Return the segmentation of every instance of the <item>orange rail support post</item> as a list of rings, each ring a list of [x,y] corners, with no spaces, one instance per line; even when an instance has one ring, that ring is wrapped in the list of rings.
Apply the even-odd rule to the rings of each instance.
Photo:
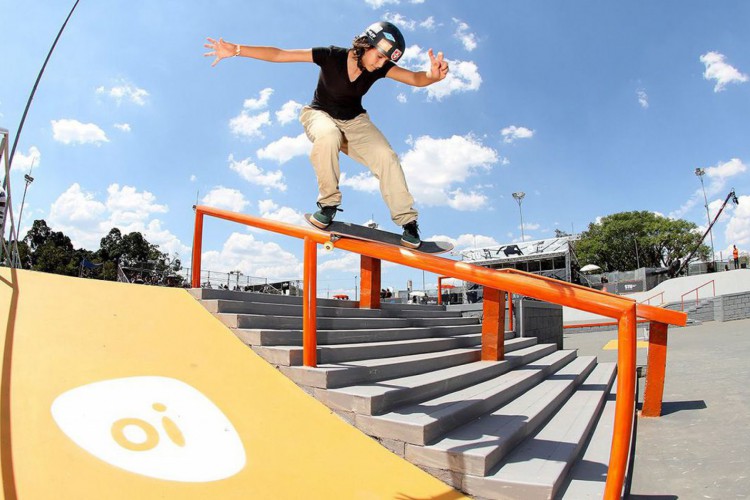
[[[200,288],[201,255],[202,249],[202,244],[203,222],[204,214],[200,209],[200,207],[196,207],[195,225],[192,255],[191,284],[192,288]]]
[[[513,310],[513,294],[509,292],[507,293],[508,311],[508,329],[511,331],[515,331],[514,329]]]
[[[303,315],[303,365],[309,367],[317,367],[317,340],[316,321],[317,317],[316,313],[317,277],[317,243],[308,237],[304,237],[304,244]]]
[[[611,447],[609,467],[605,486],[604,499],[609,500],[621,499],[632,437],[633,421],[635,406],[635,389],[636,373],[635,369],[636,349],[636,307],[634,302],[618,320],[618,330],[617,395],[615,407],[614,430]]]
[[[359,307],[367,309],[380,309],[381,271],[381,260],[363,255],[361,255],[360,271],[361,283]]]
[[[441,276],[439,276],[437,280],[438,284],[437,295],[437,303],[438,305],[442,305],[442,280],[447,277]]]
[[[504,359],[505,312],[505,292],[486,286],[485,285],[483,295],[482,345],[481,352],[481,359],[484,361],[500,361]]]
[[[649,331],[649,341],[644,399],[641,414],[645,417],[657,417],[661,416],[662,401],[665,377],[666,364],[668,324],[651,321]]]

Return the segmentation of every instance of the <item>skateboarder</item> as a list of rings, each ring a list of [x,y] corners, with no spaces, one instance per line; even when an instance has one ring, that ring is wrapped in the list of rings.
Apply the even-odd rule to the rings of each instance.
[[[313,143],[311,160],[317,176],[319,192],[317,203],[319,210],[310,216],[310,222],[321,229],[327,227],[334,218],[341,201],[339,186],[340,172],[338,154],[341,151],[368,167],[379,181],[382,196],[388,207],[393,221],[403,228],[402,244],[412,248],[419,248],[420,242],[417,221],[418,212],[413,208],[413,198],[408,189],[403,171],[397,155],[378,128],[371,122],[361,102],[363,97],[376,80],[385,77],[416,87],[424,87],[445,79],[449,68],[440,51],[436,57],[429,49],[430,67],[429,71],[415,72],[400,67],[395,64],[402,56],[405,49],[405,38],[396,26],[387,22],[376,22],[354,39],[352,47],[348,49],[334,46],[289,50],[272,47],[242,45],[209,38],[205,47],[213,50],[204,55],[215,57],[212,66],[224,58],[240,56],[272,62],[311,62],[320,66],[319,79],[312,103],[301,110],[300,118],[307,136]]]

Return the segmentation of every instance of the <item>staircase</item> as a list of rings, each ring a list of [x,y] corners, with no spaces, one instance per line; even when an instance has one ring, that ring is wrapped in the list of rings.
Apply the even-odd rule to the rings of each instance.
[[[497,362],[481,361],[481,325],[477,318],[465,318],[440,306],[383,303],[380,310],[359,309],[357,302],[317,299],[318,367],[302,367],[302,300],[298,297],[194,288],[193,295],[253,350],[313,396],[379,443],[454,487],[477,498],[547,499],[552,498],[601,498],[605,485],[612,429],[616,368],[614,363],[597,363],[595,356],[578,356],[573,350],[558,350],[554,344],[538,344],[535,338],[517,338],[512,331],[505,334],[505,360]]]

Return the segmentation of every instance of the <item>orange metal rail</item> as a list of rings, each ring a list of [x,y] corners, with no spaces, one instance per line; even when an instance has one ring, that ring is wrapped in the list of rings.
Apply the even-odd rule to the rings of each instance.
[[[713,289],[713,296],[715,297],[716,294],[715,289],[715,280],[711,280],[696,288],[685,293],[681,295],[681,311],[684,311],[684,298],[689,294],[695,291],[696,297],[695,295],[696,305],[698,305],[699,301],[699,295],[698,291],[702,288],[710,284],[712,285]]]
[[[664,356],[657,356],[656,363],[665,362],[666,330],[669,324],[685,326],[686,314],[637,303],[633,300],[529,273],[509,269],[494,270],[385,244],[342,238],[335,243],[338,248],[374,259],[380,259],[483,285],[487,289],[519,294],[613,318],[618,321],[618,382],[613,434],[609,466],[604,497],[610,499],[621,498],[628,460],[635,407],[636,315],[649,320],[664,332]],[[306,366],[315,366],[317,346],[315,340],[316,282],[317,246],[330,240],[328,234],[313,229],[203,206],[196,206],[195,233],[192,256],[192,286],[198,288],[200,284],[203,220],[205,215],[240,223],[304,240],[303,354]],[[661,404],[660,386],[663,391],[663,370],[661,380],[653,384],[652,394],[659,397],[659,409]],[[496,300],[492,308],[504,300],[504,293],[491,293]],[[483,332],[483,352],[487,340]],[[502,343],[499,351],[502,357]]]
[[[661,303],[665,302],[664,301],[664,293],[663,291],[650,297],[639,302],[639,303],[650,304],[651,299],[653,299],[659,296],[661,296]]]

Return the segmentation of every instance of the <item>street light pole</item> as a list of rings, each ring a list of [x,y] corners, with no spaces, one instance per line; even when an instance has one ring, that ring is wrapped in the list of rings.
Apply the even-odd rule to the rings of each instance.
[[[523,199],[525,196],[525,192],[515,192],[511,194],[517,202],[519,207],[519,211],[521,224],[521,237],[522,235],[521,242],[525,241],[524,228],[521,205]]]
[[[24,175],[25,187],[20,209],[18,225],[19,229],[22,227],[22,217],[25,201],[26,194],[29,186],[35,179],[28,174]]]
[[[711,226],[711,220],[707,200],[704,184],[703,177],[705,174],[705,169],[701,168],[696,168],[694,172],[696,176],[698,176],[700,180],[704,197],[704,200],[707,217],[707,221],[709,229],[709,233],[711,242],[712,256],[712,261],[715,271],[715,254],[714,245]]]

